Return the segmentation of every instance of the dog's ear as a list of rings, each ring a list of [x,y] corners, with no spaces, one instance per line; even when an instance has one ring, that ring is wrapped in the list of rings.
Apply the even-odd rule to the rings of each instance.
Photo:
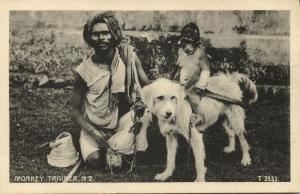
[[[149,84],[151,85],[144,86],[142,89],[142,100],[150,110],[153,106],[153,97],[152,92],[153,84]]]

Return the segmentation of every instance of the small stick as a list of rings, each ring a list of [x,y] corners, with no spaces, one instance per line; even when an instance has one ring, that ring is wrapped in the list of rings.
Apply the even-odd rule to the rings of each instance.
[[[40,144],[39,143],[38,148],[42,148],[50,144],[50,142],[46,142],[42,144]]]
[[[133,173],[133,167],[134,169],[136,160],[134,158],[131,163],[130,169],[127,171],[127,174],[131,173],[132,171]]]
[[[79,160],[72,169],[69,173],[66,178],[63,182],[63,183],[67,183],[74,174],[75,174],[82,162],[82,161],[80,158]]]

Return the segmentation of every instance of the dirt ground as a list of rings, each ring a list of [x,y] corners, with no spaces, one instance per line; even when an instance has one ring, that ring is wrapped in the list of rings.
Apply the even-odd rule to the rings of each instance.
[[[239,181],[243,182],[254,181],[259,181],[258,176],[276,176],[279,181],[290,181],[290,152],[289,99],[271,99],[267,97],[261,99],[254,105],[247,109],[246,127],[247,131],[246,137],[251,148],[250,152],[252,159],[252,165],[244,167],[240,164],[241,156],[240,147],[238,143],[236,144],[237,151],[230,154],[226,154],[222,152],[227,143],[227,139],[224,130],[217,124],[206,131],[204,135],[204,139],[206,148],[206,165],[207,169],[206,180],[210,182],[234,182]],[[67,131],[72,133],[75,145],[78,150],[79,129],[74,124],[70,117],[71,103],[71,89],[29,89],[22,87],[11,87],[9,92],[10,98],[10,182],[16,182],[16,176],[32,176],[57,177],[53,179],[45,179],[41,182],[61,182],[58,176],[66,176],[72,167],[64,168],[55,168],[47,164],[47,155],[50,151],[48,147],[40,149],[36,145],[49,141],[54,140],[57,135],[63,131]],[[148,135],[149,147],[147,152],[137,154],[137,166],[134,172],[127,174],[125,170],[111,174],[108,172],[99,172],[90,169],[82,165],[75,175],[79,178],[74,182],[82,182],[86,181],[99,182],[153,182],[155,174],[163,171],[165,163],[165,147],[164,138],[159,134],[158,130],[155,126],[148,129]],[[179,151],[177,155],[177,166],[173,176],[168,181],[183,182],[193,181],[195,174],[192,151],[188,147],[186,142],[182,139],[179,140]]]

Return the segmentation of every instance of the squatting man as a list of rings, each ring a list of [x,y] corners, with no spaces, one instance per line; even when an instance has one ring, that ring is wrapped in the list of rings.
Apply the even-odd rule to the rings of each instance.
[[[150,82],[141,65],[140,61],[130,45],[122,44],[122,32],[114,13],[110,12],[106,12],[95,15],[84,25],[83,36],[86,43],[94,49],[94,54],[89,58],[83,61],[75,70],[75,78],[72,99],[72,116],[75,122],[81,129],[79,141],[82,157],[86,164],[93,168],[104,169],[106,164],[106,154],[109,147],[107,140],[120,132],[115,130],[119,124],[120,118],[127,113],[136,101],[137,96],[141,95],[136,89],[137,83],[142,86],[148,85]],[[178,61],[177,63],[180,67],[186,61],[193,60],[197,63],[202,64],[202,73],[196,88],[201,96],[202,90],[204,90],[210,73],[208,61],[205,54],[203,54],[204,50],[198,46],[200,36],[198,27],[193,23],[189,23],[182,29],[180,43],[180,48],[178,51]],[[115,141],[124,141],[125,137],[121,134],[116,136]],[[175,77],[179,77],[179,70]]]
[[[120,119],[128,111],[135,101],[136,96],[139,95],[135,87],[138,81],[141,86],[147,85],[149,80],[145,73],[137,56],[131,46],[121,44],[122,38],[122,32],[117,20],[112,12],[104,12],[93,17],[84,25],[83,36],[86,43],[94,49],[94,54],[89,58],[81,63],[76,69],[72,101],[72,116],[77,125],[81,128],[79,143],[83,159],[88,166],[99,169],[104,169],[106,162],[106,154],[108,147],[107,140],[113,135]],[[122,141],[125,139],[120,135],[115,139]]]

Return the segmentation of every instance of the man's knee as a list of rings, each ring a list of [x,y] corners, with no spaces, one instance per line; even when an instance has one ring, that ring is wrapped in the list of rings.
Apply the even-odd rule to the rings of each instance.
[[[86,164],[90,167],[96,169],[104,170],[103,169],[105,168],[106,162],[106,151],[104,150],[98,150],[94,152],[89,155],[88,156],[86,159]]]

